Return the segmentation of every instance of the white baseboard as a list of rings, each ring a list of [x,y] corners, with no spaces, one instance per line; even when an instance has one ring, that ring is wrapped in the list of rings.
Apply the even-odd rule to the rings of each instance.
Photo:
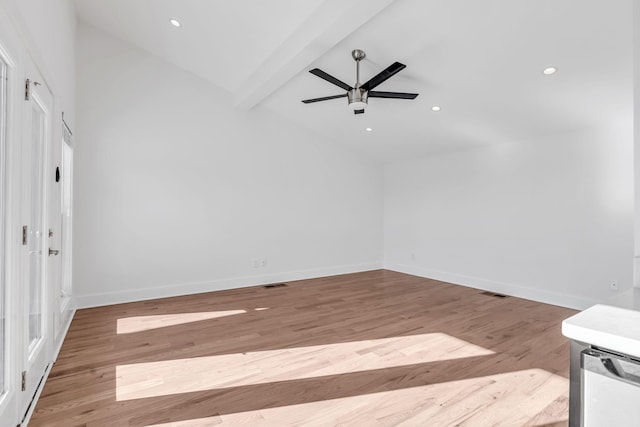
[[[323,268],[293,271],[252,276],[239,277],[201,282],[185,283],[159,287],[134,289],[125,291],[109,292],[75,296],[75,305],[79,309],[153,299],[225,290],[288,281],[308,279],[335,275],[369,271],[383,268],[380,261],[366,263],[338,266]]]
[[[506,283],[499,282],[463,275],[435,270],[417,266],[392,263],[387,263],[384,268],[390,270],[403,273],[468,287],[499,293],[530,300],[574,309],[583,310],[599,303],[599,301],[588,298],[564,294]]]
[[[57,342],[54,343],[53,362],[57,360],[59,354],[71,324],[76,312],[75,308],[70,308],[64,312],[68,313],[66,318],[63,323],[59,335],[58,333]]]

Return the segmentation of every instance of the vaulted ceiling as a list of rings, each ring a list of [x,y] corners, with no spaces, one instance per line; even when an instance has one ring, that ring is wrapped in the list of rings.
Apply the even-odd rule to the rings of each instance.
[[[629,123],[632,116],[632,0],[268,0],[75,0],[79,19],[133,44],[199,76],[234,95],[234,108],[247,109],[260,105],[335,142],[360,150],[386,161],[490,144],[520,141],[552,133],[605,124]],[[355,65],[350,52],[357,47],[368,53],[360,68],[363,82],[397,60],[408,67],[376,89],[421,93],[417,100],[371,99],[365,114],[355,116],[347,107],[345,98],[307,105],[301,99],[340,94],[342,90],[307,72],[316,66],[351,85],[355,84]],[[547,66],[556,66],[557,73],[548,77],[541,72]],[[168,24],[173,17],[183,25],[178,29]],[[438,113],[430,109],[435,105],[442,107]]]

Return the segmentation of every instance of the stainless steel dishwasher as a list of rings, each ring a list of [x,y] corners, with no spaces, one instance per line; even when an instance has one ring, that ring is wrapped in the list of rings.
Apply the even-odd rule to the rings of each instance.
[[[640,427],[640,361],[631,357],[595,348],[589,348],[581,352],[581,380],[582,407],[581,426],[586,427]]]

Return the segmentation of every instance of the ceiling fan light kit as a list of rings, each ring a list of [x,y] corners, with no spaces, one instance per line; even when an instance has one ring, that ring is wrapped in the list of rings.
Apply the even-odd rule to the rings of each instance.
[[[370,98],[414,99],[419,95],[415,93],[389,92],[375,91],[371,90],[379,85],[406,67],[406,65],[396,62],[375,76],[361,86],[359,77],[360,65],[360,61],[366,57],[366,53],[359,49],[352,50],[352,57],[356,63],[356,82],[354,88],[323,71],[317,68],[312,69],[309,72],[345,90],[346,94],[303,100],[302,103],[311,103],[340,98],[347,97],[348,105],[349,109],[353,110],[355,114],[363,114]]]

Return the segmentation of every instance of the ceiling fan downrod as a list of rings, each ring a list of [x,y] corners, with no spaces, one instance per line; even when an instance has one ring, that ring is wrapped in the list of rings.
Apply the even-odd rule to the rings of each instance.
[[[352,57],[356,62],[356,80],[355,87],[348,92],[348,104],[349,108],[355,111],[363,112],[368,103],[367,91],[360,88],[359,72],[360,68],[359,67],[360,61],[366,57],[366,53],[362,50],[358,49],[352,50]]]
[[[359,65],[360,61],[366,57],[366,53],[360,49],[356,49],[352,51],[352,56],[354,60],[355,60],[357,65],[356,68],[356,84],[355,88],[359,88],[360,87],[359,74]]]

